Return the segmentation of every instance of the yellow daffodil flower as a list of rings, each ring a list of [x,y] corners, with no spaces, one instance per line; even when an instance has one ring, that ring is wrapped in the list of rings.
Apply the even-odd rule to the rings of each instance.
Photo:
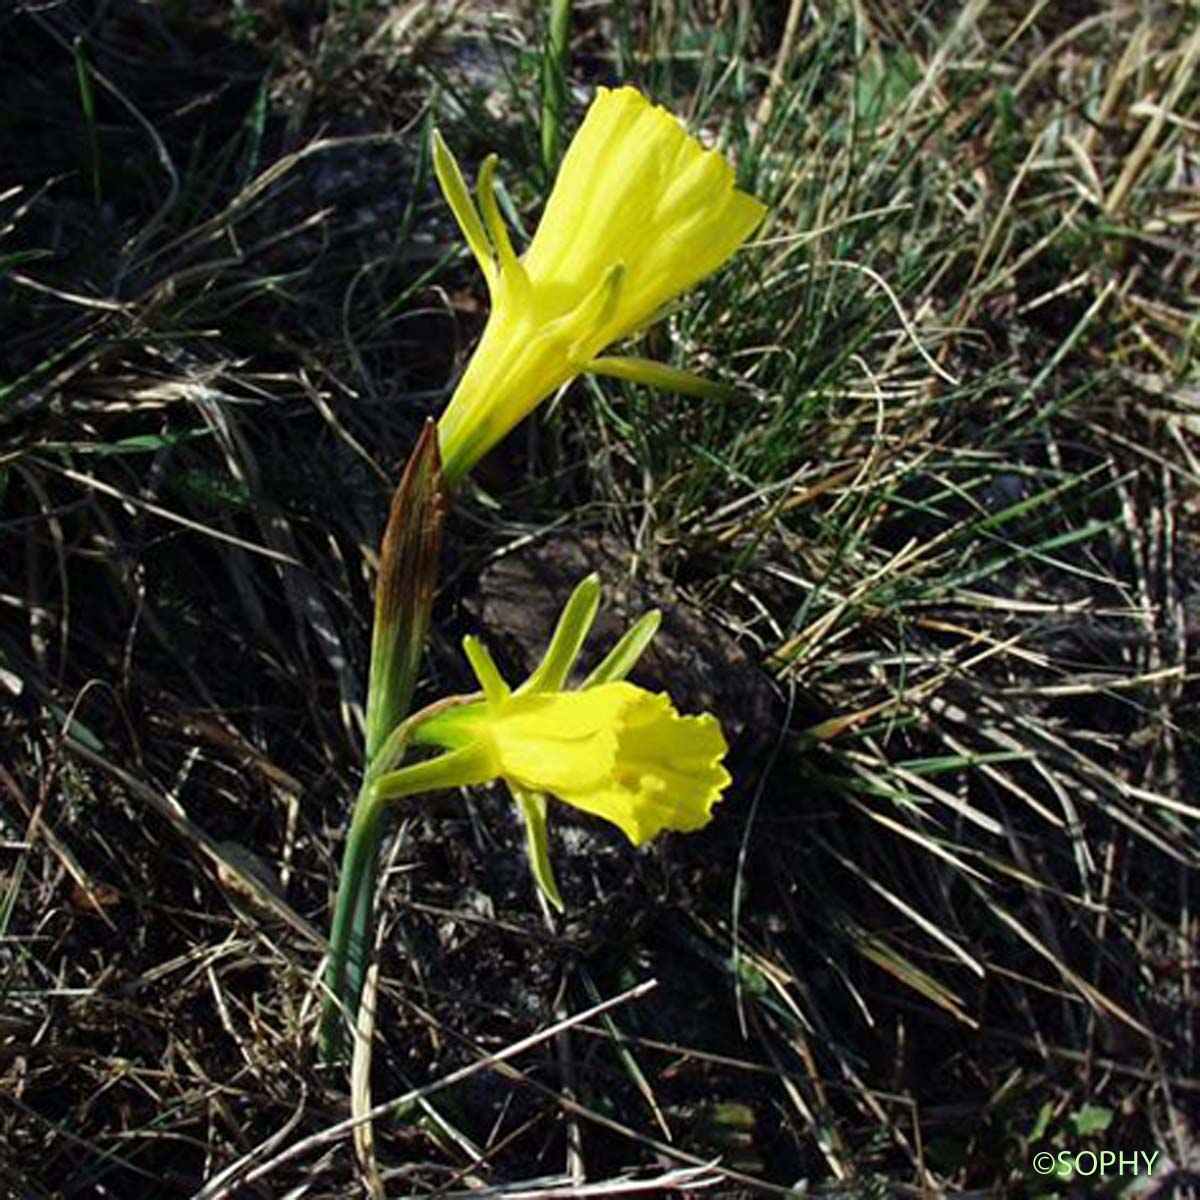
[[[381,803],[429,790],[504,780],[518,801],[527,826],[530,858],[536,881],[554,905],[563,907],[548,863],[545,794],[551,794],[574,807],[614,823],[638,846],[665,830],[692,831],[707,825],[713,807],[731,780],[722,762],[728,748],[719,723],[713,715],[681,716],[666,695],[652,693],[623,680],[658,627],[659,613],[643,616],[576,691],[563,688],[593,619],[599,599],[599,582],[594,574],[583,581],[569,600],[542,664],[518,690],[509,689],[482,643],[467,637],[464,648],[483,689],[482,697],[439,707],[426,718],[415,717],[405,736],[411,743],[437,746],[447,753],[376,777],[373,793]]]
[[[414,741],[465,749],[459,764],[460,783],[480,783],[502,778],[516,789],[552,794],[581,810],[605,818],[618,826],[636,846],[665,830],[691,831],[704,826],[729,777],[721,763],[727,747],[719,724],[713,716],[680,717],[666,695],[654,694],[627,682],[613,682],[585,690],[517,695],[506,692],[494,699],[453,708],[415,731]]]
[[[494,196],[495,155],[482,163],[475,208],[458,165],[438,134],[434,135],[434,163],[439,182],[487,282],[492,308],[483,336],[438,426],[445,478],[452,484],[542,400],[581,372],[594,372],[669,387],[686,394],[720,394],[727,391],[667,365],[639,359],[598,357],[606,346],[646,325],[666,303],[720,267],[748,237],[767,211],[759,201],[735,188],[733,170],[719,153],[705,150],[665,109],[652,105],[635,88],[600,89],[567,151],[537,232],[522,259],[515,255]]]

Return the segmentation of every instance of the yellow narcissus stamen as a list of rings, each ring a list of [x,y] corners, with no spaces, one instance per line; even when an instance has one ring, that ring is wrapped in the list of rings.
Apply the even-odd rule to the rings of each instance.
[[[638,846],[664,830],[691,831],[705,826],[730,777],[721,762],[728,748],[719,724],[712,715],[680,716],[667,698],[623,681],[603,684],[581,691],[512,694],[454,708],[415,729],[414,741],[472,749],[477,779],[505,779],[516,791],[552,794],[570,805],[614,823]]]
[[[607,345],[645,325],[665,304],[722,265],[758,225],[767,210],[759,201],[735,188],[733,170],[719,153],[705,150],[668,111],[651,104],[635,88],[600,89],[568,149],[540,225],[525,255],[518,260],[511,248],[492,192],[494,160],[486,161],[479,177],[480,218],[450,151],[435,133],[434,158],[438,179],[488,282],[492,308],[483,336],[438,426],[445,479],[454,482],[542,400],[576,375],[588,370],[675,387],[693,394],[725,391],[673,369],[633,359],[597,358]]]

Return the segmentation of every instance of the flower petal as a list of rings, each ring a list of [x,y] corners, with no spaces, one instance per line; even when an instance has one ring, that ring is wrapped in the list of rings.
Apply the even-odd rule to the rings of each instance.
[[[495,198],[494,179],[498,155],[490,154],[482,163],[478,175],[476,193],[480,209],[490,242],[496,251],[501,279],[515,287],[528,290],[528,281],[513,249],[507,229]]]
[[[438,130],[434,129],[432,141],[435,173],[444,196],[451,209],[468,244],[477,261],[490,289],[494,288],[497,272],[490,245],[478,212],[472,199],[456,159],[442,138]]]
[[[535,882],[548,901],[561,913],[565,907],[554,877],[549,856],[547,820],[547,800],[543,794],[529,791],[510,785],[510,790],[517,801],[526,829],[528,858]]]
[[[494,705],[503,701],[511,691],[485,644],[473,635],[466,635],[463,640],[464,652],[489,705]]]
[[[371,794],[378,804],[424,793],[480,784],[496,778],[498,771],[489,746],[485,742],[474,741],[428,760],[404,766],[379,776],[372,781]]]
[[[705,398],[729,399],[736,395],[736,389],[724,384],[697,376],[685,370],[652,360],[630,357],[606,356],[592,359],[586,366],[587,372],[635,382],[690,396]]]
[[[619,716],[638,689],[626,683],[615,683],[581,692],[538,693],[513,696],[490,715],[486,735],[490,738],[500,774],[527,789],[563,795],[563,791],[598,787],[614,770]]]
[[[622,259],[630,263],[642,254],[659,231],[661,199],[682,159],[689,138],[672,115],[651,105],[634,90],[626,88],[614,93],[599,93],[564,161],[539,227],[524,259],[527,270],[534,281],[552,280],[582,293],[597,272]]]
[[[696,206],[688,216],[664,227],[653,248],[627,286],[625,298],[627,316],[635,326],[675,296],[695,285],[722,265],[748,237],[762,220],[767,210],[756,198],[732,189],[731,181],[728,193],[720,203],[713,202],[707,207]]]
[[[601,589],[599,575],[593,572],[582,580],[575,588],[563,609],[542,662],[518,689],[518,694],[561,690],[578,657],[583,644],[593,624],[598,607]]]
[[[657,631],[661,622],[661,611],[651,609],[635,622],[581,684],[581,691],[603,684],[623,680],[637,663]]]
[[[597,275],[622,260],[630,270],[612,340],[629,330],[667,301],[708,274],[728,258],[764,216],[766,209],[758,200],[736,190],[733,170],[718,152],[705,150],[667,110],[651,104],[633,88],[600,89],[567,153],[538,230],[523,260],[534,287],[552,280],[555,286],[581,295]]]

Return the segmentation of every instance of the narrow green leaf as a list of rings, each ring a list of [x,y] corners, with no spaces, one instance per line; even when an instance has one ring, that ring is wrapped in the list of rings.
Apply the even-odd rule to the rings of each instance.
[[[87,136],[88,163],[94,204],[97,209],[101,207],[102,199],[95,99],[92,77],[92,68],[82,36],[74,40],[73,49],[77,83]]]
[[[572,13],[572,0],[550,0],[547,36],[542,62],[542,93],[541,138],[542,158],[548,184],[554,179],[560,157],[562,120],[566,104],[569,37]]]
[[[33,261],[51,256],[51,251],[43,249],[29,249],[0,255],[0,274],[6,273],[13,268],[26,262]]]

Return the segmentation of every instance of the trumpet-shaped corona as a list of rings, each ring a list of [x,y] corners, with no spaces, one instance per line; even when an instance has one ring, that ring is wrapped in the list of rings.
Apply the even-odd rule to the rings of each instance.
[[[493,192],[494,155],[483,162],[478,183],[478,210],[448,148],[435,133],[434,160],[440,184],[487,281],[492,307],[482,338],[438,426],[444,476],[452,483],[542,400],[581,372],[609,374],[704,395],[726,391],[675,368],[635,359],[598,357],[606,346],[646,324],[665,304],[725,263],[762,220],[766,210],[759,201],[735,188],[733,170],[719,153],[705,150],[665,109],[652,105],[635,88],[600,89],[568,149],[538,229],[523,258],[515,256]]]

